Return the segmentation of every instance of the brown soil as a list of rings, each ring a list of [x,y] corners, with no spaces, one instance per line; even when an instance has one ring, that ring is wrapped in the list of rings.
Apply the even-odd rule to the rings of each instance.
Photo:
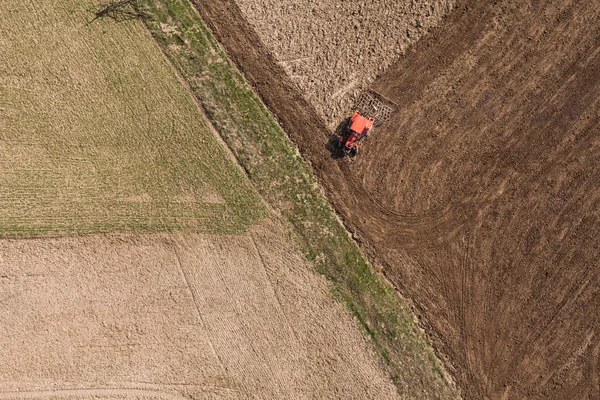
[[[339,0],[318,1],[310,0],[283,1],[279,0],[235,0],[242,13],[300,91],[315,108],[319,115],[323,117],[330,128],[334,128],[346,115],[359,94],[372,82],[375,77],[397,60],[407,46],[419,39],[453,7],[455,0],[400,1],[380,0],[359,1]]]
[[[267,222],[244,235],[223,236],[176,234],[94,236],[75,238],[0,241],[0,332],[3,340],[0,349],[0,399],[160,399],[173,400],[198,399],[297,398],[334,399],[397,398],[395,388],[379,364],[376,356],[347,311],[331,297],[325,280],[311,271],[311,267],[277,223]]]
[[[598,371],[600,340],[598,305],[600,301],[600,171],[596,166],[600,151],[600,24],[600,3],[575,1],[461,1],[444,22],[374,83],[373,88],[400,106],[390,122],[376,132],[355,162],[333,160],[325,148],[328,132],[325,124],[298,91],[231,0],[195,1],[206,21],[318,173],[335,206],[382,265],[386,274],[414,304],[438,349],[446,356],[467,399],[493,398],[595,399],[600,397]]]

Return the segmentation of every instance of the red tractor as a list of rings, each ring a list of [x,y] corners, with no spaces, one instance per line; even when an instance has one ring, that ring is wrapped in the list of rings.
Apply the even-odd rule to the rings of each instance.
[[[367,136],[374,123],[374,118],[367,118],[361,115],[358,111],[354,111],[353,115],[348,121],[342,131],[341,135],[339,136],[338,143],[339,147],[343,148],[344,153],[350,156],[356,156],[358,153],[358,142],[363,138]]]

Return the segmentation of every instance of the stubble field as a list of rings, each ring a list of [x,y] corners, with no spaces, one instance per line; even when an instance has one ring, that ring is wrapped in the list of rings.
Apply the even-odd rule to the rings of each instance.
[[[326,280],[311,271],[311,266],[288,238],[283,226],[266,220],[243,235],[204,235],[184,233],[139,235],[117,234],[69,238],[0,241],[0,324],[3,343],[0,352],[0,399],[180,399],[320,398],[396,398],[396,391],[364,337],[347,311],[331,297]]]
[[[204,232],[240,232],[265,215],[265,209],[243,173],[217,139],[197,106],[141,24],[102,20],[88,24],[95,2],[62,1],[57,4],[2,0],[0,47],[0,231],[5,236],[125,230],[150,230],[186,228]]]

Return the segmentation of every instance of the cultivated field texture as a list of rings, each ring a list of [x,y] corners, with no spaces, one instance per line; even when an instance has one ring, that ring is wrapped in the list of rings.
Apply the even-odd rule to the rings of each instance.
[[[371,346],[347,310],[334,300],[324,279],[316,275],[286,228],[273,216],[265,220],[266,208],[241,170],[218,141],[192,99],[140,21],[116,22],[101,20],[86,25],[93,4],[63,1],[59,4],[2,3],[2,49],[0,75],[2,82],[2,202],[0,231],[6,236],[132,229],[169,230],[178,228],[187,233],[176,234],[91,236],[75,238],[0,241],[0,399],[148,399],[343,398],[397,398],[396,389]],[[235,236],[196,235],[189,231],[228,232],[250,229],[252,233]]]
[[[419,330],[414,316],[394,289],[367,261],[365,256],[340,223],[309,168],[287,136],[237,70],[227,58],[209,31],[186,0],[162,0],[153,2],[150,11],[152,18],[146,19],[147,25],[169,58],[186,79],[216,128],[231,148],[259,192],[293,227],[303,251],[319,272],[330,280],[332,293],[350,309],[370,339],[392,379],[401,398],[414,399],[457,399],[457,391],[423,333]],[[255,37],[252,31],[244,30],[245,20],[229,15],[231,2],[214,1],[196,3],[220,38],[237,51],[230,53],[240,65],[248,58],[255,70],[245,71],[259,92],[280,97],[264,97],[268,100],[281,100],[271,104],[288,109],[305,100],[299,95],[290,99],[295,90],[288,84],[282,70],[271,69],[263,47],[254,47]],[[309,124],[289,125],[290,118],[310,115],[311,107],[294,108],[295,113],[279,113],[280,121],[294,133],[294,127],[303,131],[321,119],[308,117]],[[324,149],[323,143],[312,139],[300,143]],[[283,74],[272,80],[267,74],[279,70]],[[322,132],[318,128],[313,132],[317,135]],[[253,79],[258,71],[260,80]],[[279,90],[283,86],[284,96]]]
[[[596,167],[600,152],[600,42],[600,2],[542,1],[532,3],[509,0],[493,1],[461,0],[447,18],[371,87],[400,106],[390,122],[376,131],[354,163],[332,159],[325,146],[330,131],[267,51],[244,52],[255,33],[246,31],[248,25],[231,23],[226,31],[224,21],[235,20],[235,10],[224,0],[198,5],[225,46],[318,173],[338,211],[400,290],[410,298],[468,399],[594,399],[600,396],[599,376],[600,232],[600,170]],[[285,22],[272,27],[286,31]]]
[[[303,0],[234,0],[244,17],[254,29],[261,41],[274,56],[278,63],[286,72],[292,81],[332,129],[347,115],[357,97],[373,80],[376,76],[384,71],[404,52],[406,48],[428,32],[454,6],[455,0],[411,0],[407,1],[387,0],[329,0],[325,1]]]
[[[410,260],[405,268],[389,267],[389,275],[419,303],[442,347],[457,369],[457,376],[471,399],[486,397],[564,399],[599,399],[600,301],[600,170],[597,165],[600,154],[600,2],[544,1],[529,3],[502,1],[491,7],[487,2],[469,2],[429,41],[420,46],[373,86],[404,107],[370,145],[368,157],[358,160],[356,179],[362,180],[366,194],[409,230],[398,238],[400,254]],[[374,156],[391,148],[399,149],[393,157]],[[368,170],[386,171],[375,176],[358,172]]]
[[[179,81],[153,40],[139,23],[115,23],[110,20],[98,20],[86,26],[93,15],[89,11],[96,1],[62,0],[58,2],[45,2],[0,0],[0,215],[0,235],[6,236],[74,232],[187,228],[204,232],[233,232],[245,230],[253,222],[265,215],[265,210],[248,181],[210,129],[194,101]]]
[[[2,336],[0,351],[0,399],[151,399],[174,400],[197,399],[294,399],[303,398],[336,399],[397,399],[396,389],[379,364],[377,357],[349,314],[331,295],[325,279],[312,272],[312,267],[289,239],[282,225],[275,222],[265,222],[243,235],[154,234],[142,236],[116,235],[73,238],[0,241],[0,332]]]

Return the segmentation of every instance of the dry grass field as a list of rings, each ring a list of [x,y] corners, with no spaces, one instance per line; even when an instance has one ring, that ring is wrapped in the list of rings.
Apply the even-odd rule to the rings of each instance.
[[[139,235],[117,234],[71,238],[20,240],[0,240],[0,377],[0,399],[151,399],[174,400],[197,399],[296,399],[301,398],[336,399],[396,398],[396,389],[379,364],[376,356],[347,311],[331,297],[326,280],[317,275],[277,222],[264,221],[243,235],[208,235],[183,233]]]
[[[151,230],[184,228],[202,232],[240,232],[265,215],[265,209],[241,170],[234,163],[207,124],[193,99],[179,81],[158,47],[139,22],[116,23],[109,19],[86,24],[92,15],[89,10],[97,2],[69,0],[46,2],[0,0],[0,207],[0,236],[15,236],[77,232],[128,230]]]

